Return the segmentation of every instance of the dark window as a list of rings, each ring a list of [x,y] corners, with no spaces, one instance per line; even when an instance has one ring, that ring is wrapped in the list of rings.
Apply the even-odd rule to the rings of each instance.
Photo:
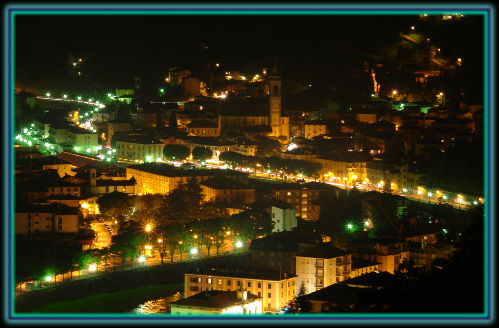
[[[258,283],[258,288],[261,288],[261,283]]]
[[[271,284],[269,282],[268,287],[268,289],[271,289]]]
[[[241,286],[241,281],[237,281],[237,286]]]
[[[268,296],[268,298],[271,298],[271,293],[269,291]]]
[[[247,283],[248,287],[251,287],[251,282],[249,282]]]
[[[279,93],[279,87],[276,85],[274,85],[273,88],[273,94],[275,95]]]
[[[230,287],[231,283],[231,280],[228,280],[227,282],[227,286],[228,284]]]

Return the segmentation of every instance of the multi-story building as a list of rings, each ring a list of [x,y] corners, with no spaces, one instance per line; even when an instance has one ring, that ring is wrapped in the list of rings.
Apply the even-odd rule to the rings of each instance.
[[[322,242],[321,236],[317,233],[307,230],[300,229],[296,229],[291,231],[285,231],[269,235],[265,237],[252,240],[249,249],[251,253],[251,262],[254,267],[264,267],[278,270],[280,269],[286,272],[296,274],[296,256],[297,254],[313,247]]]
[[[296,295],[296,276],[283,271],[250,267],[252,268],[199,268],[194,272],[184,273],[185,285],[184,294],[186,298],[201,292],[214,290],[227,291],[243,290],[263,298],[263,312],[277,313],[283,310]]]
[[[204,119],[200,120],[194,121],[188,124],[187,125],[187,130],[189,135],[203,137],[217,137],[220,135],[220,131],[218,127],[218,124]]]
[[[284,231],[290,231],[297,227],[296,210],[295,205],[281,201],[276,199],[271,200],[259,201],[252,203],[246,205],[253,209],[262,209],[268,212],[271,216],[274,226],[272,232],[276,233]]]
[[[312,292],[344,280],[348,279],[351,273],[351,254],[341,249],[332,246],[328,244],[320,244],[311,249],[304,251],[296,256],[296,266],[297,282],[298,286],[304,285],[307,293]]]
[[[230,150],[231,151],[247,156],[255,156],[257,151],[258,145],[257,143],[245,142],[246,143],[236,144],[237,145],[231,147]]]
[[[304,137],[308,139],[313,139],[313,138],[318,136],[327,134],[330,132],[327,125],[325,121],[321,121],[315,120],[317,121],[310,121],[304,124],[304,130],[305,132]]]
[[[247,183],[247,178],[248,174],[233,170],[223,170],[211,169],[207,170],[203,169],[183,170],[167,164],[145,163],[126,167],[126,175],[128,179],[134,178],[137,183],[135,193],[140,195],[157,193],[166,194],[177,187],[178,183],[187,183],[189,179],[194,178],[199,183],[215,176],[225,176],[243,183]]]
[[[117,132],[123,132],[130,131],[131,129],[131,124],[130,122],[126,122],[116,119],[115,119],[103,123],[98,126],[99,130],[104,131],[103,140],[104,140],[110,144],[112,140],[113,135]]]
[[[74,234],[78,233],[78,220],[79,212],[78,208],[63,205],[55,203],[54,204],[44,205],[28,205],[16,208],[15,219],[15,234],[24,235],[33,235],[41,233]]]
[[[188,138],[177,139],[179,145],[182,145],[188,147],[192,153],[193,149],[199,147],[207,148],[211,150],[213,155],[210,160],[214,161],[218,161],[219,157],[221,153],[229,151],[234,145],[234,143],[228,142],[223,142],[218,140],[214,138],[192,137],[186,137]]]
[[[95,152],[95,147],[98,146],[98,134],[85,129],[68,125],[56,124],[51,124],[49,127],[49,137],[56,143],[60,145],[65,145],[74,147],[75,151],[90,149],[90,152]]]
[[[363,183],[367,178],[370,182],[367,172],[367,161],[371,159],[369,155],[362,153],[350,152],[339,154],[335,154],[325,157],[317,158],[316,161],[322,164],[322,172],[330,181],[338,183],[348,184],[353,185],[351,184]]]
[[[296,216],[308,220],[309,218],[308,212],[312,210],[310,202],[312,200],[318,200],[321,192],[332,190],[334,187],[321,183],[311,182],[302,184],[296,183],[285,183],[277,185],[272,185],[271,190],[271,197],[276,198],[287,203],[294,204],[296,208]]]
[[[233,203],[240,204],[255,202],[255,188],[249,186],[238,181],[221,176],[216,176],[200,183],[203,190],[203,194],[205,195],[205,201],[214,200],[218,202],[223,202],[231,204]]]
[[[163,152],[164,144],[160,141],[156,139],[145,136],[120,136],[120,140],[116,140],[116,157],[118,161],[129,162],[149,162],[158,160],[163,161]]]
[[[408,261],[410,258],[410,254],[407,243],[405,240],[386,238],[369,238],[365,239],[351,240],[348,245],[348,251],[351,252],[353,256],[372,261],[379,262],[379,271],[385,271],[393,274],[405,257]]]

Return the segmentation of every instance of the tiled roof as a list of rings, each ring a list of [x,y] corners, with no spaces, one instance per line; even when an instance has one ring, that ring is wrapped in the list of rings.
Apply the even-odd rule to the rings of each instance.
[[[305,257],[318,258],[327,259],[339,257],[346,255],[347,255],[351,254],[343,250],[332,246],[327,244],[321,244],[311,249],[297,255],[298,256]]]
[[[242,183],[225,177],[226,176],[216,176],[214,177],[209,179],[200,183],[200,184],[210,188],[213,189],[232,189],[234,190],[239,189],[237,190],[244,189],[255,189],[247,185]]]
[[[247,300],[237,298],[238,291],[224,291],[214,290],[212,291],[206,291],[198,293],[190,297],[178,300],[174,302],[170,303],[171,305],[192,306],[196,307],[215,308],[220,309],[227,308],[233,306],[237,304],[242,304],[253,301],[257,299],[261,299],[261,297],[255,295],[250,293],[246,293]]]

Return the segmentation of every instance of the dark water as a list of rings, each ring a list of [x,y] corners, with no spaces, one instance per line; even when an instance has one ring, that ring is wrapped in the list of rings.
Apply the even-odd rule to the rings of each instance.
[[[181,298],[181,293],[177,293],[170,296],[160,298],[155,300],[151,300],[144,303],[144,304],[140,305],[135,309],[130,312],[136,314],[150,314],[167,313],[171,313],[171,309],[169,305],[172,302],[176,301]]]

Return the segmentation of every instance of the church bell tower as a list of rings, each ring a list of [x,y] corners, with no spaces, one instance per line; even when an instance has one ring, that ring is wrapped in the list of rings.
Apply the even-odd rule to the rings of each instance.
[[[281,87],[281,78],[279,75],[276,64],[275,64],[273,69],[270,75],[268,85],[269,83],[270,107],[270,112],[269,117],[270,121],[270,125],[272,129],[272,134],[270,135],[277,137],[281,135]]]

